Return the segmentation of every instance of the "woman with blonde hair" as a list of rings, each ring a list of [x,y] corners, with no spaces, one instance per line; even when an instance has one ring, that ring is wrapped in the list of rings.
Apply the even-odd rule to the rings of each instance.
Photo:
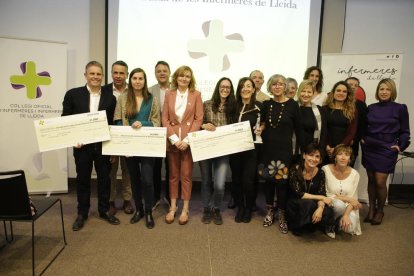
[[[192,185],[192,178],[193,162],[188,139],[188,133],[200,130],[203,119],[203,106],[200,92],[195,89],[196,84],[193,72],[191,68],[187,66],[180,66],[174,73],[172,77],[172,89],[166,93],[162,113],[162,125],[167,128],[167,148],[170,174],[169,183],[171,206],[168,213],[165,218],[166,223],[171,224],[174,220],[177,209],[178,187],[180,179],[181,181],[181,197],[183,200],[183,208],[179,220],[179,224],[183,225],[187,223],[189,219],[189,202],[191,197]]]
[[[361,141],[362,155],[362,163],[366,169],[368,177],[369,212],[364,221],[376,225],[381,224],[384,213],[384,207],[387,196],[387,188],[386,184],[389,174],[394,172],[397,159],[398,153],[404,151],[410,144],[410,138],[409,115],[406,104],[400,104],[395,102],[397,95],[395,82],[391,79],[383,79],[378,84],[375,96],[378,102],[368,106],[367,124],[366,131]]]

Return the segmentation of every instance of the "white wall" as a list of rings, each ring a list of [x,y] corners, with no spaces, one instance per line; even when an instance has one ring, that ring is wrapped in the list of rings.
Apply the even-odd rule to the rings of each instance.
[[[402,74],[398,96],[398,102],[407,104],[410,115],[411,138],[412,144],[407,150],[414,151],[414,103],[412,83],[414,79],[414,38],[413,34],[414,20],[414,1],[410,0],[395,0],[391,1],[385,0],[348,0],[346,12],[345,31],[342,53],[376,53],[401,52],[404,54],[403,59]],[[408,158],[397,164],[396,173],[393,183],[398,184],[414,184],[414,159]]]
[[[7,36],[37,40],[41,40],[66,42],[68,51],[67,86],[69,88],[85,85],[85,80],[83,75],[84,67],[89,60],[89,25],[90,3],[86,0],[38,0],[34,1],[30,0],[0,0],[0,36]],[[75,170],[71,149],[69,150],[68,155],[69,177],[76,177]],[[62,101],[65,91],[55,91],[62,95]]]

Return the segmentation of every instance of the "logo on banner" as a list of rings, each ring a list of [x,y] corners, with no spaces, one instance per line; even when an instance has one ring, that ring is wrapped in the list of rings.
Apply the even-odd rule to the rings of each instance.
[[[40,98],[42,96],[42,92],[40,88],[41,85],[51,85],[51,78],[49,73],[45,71],[36,74],[36,64],[32,61],[28,61],[20,64],[20,68],[23,74],[24,75],[12,75],[10,78],[11,85],[14,89],[18,90],[19,89],[26,88],[26,94],[27,98],[32,99]]]
[[[244,49],[244,43],[242,35],[238,33],[235,33],[225,36],[223,32],[223,22],[219,20],[214,20],[210,21],[207,21],[203,23],[202,27],[205,37],[204,39],[193,39],[188,42],[188,53],[192,58],[197,59],[208,55],[210,70],[214,72],[224,71],[230,68],[230,62],[227,54],[234,52],[242,52]]]

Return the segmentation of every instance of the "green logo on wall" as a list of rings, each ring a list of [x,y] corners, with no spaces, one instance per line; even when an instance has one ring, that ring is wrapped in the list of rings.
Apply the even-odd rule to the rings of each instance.
[[[25,87],[27,92],[26,94],[29,99],[34,99],[42,97],[42,92],[39,85],[50,85],[52,81],[49,73],[45,71],[36,74],[36,64],[32,61],[28,61],[20,64],[21,72],[22,70],[23,75],[11,75],[10,80],[11,84],[14,89],[21,89]]]

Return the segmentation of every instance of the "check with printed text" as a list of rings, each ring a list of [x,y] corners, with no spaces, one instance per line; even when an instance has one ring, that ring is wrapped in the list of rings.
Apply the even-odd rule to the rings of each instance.
[[[166,128],[162,127],[142,127],[138,129],[135,129],[129,126],[110,126],[110,130],[111,140],[103,143],[102,150],[102,155],[131,156],[154,157],[166,157]]]
[[[243,122],[217,127],[215,131],[209,131],[205,130],[189,133],[188,137],[191,149],[193,160],[195,162],[235,153],[254,149],[254,144],[249,121]]]
[[[39,150],[41,152],[69,147],[71,147],[79,143],[82,144],[87,144],[109,140],[110,138],[109,130],[105,111],[101,111],[97,112],[85,113],[60,117],[38,120],[34,121],[35,130],[37,138]]]

